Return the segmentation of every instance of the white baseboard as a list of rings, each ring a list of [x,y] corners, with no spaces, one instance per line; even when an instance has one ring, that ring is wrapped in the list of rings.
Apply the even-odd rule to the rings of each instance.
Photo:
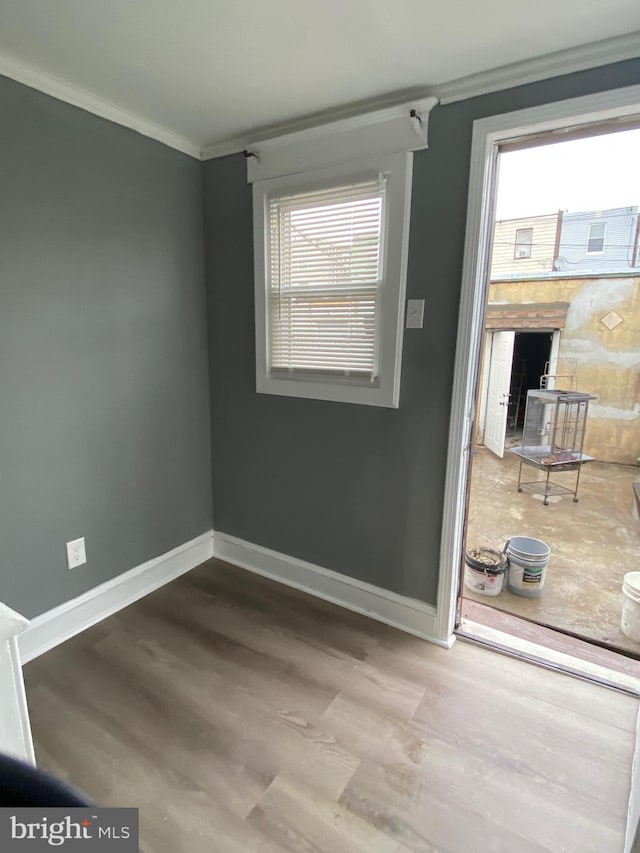
[[[210,531],[158,557],[152,559],[31,620],[29,626],[18,638],[21,662],[26,663],[199,565],[214,556],[258,574],[262,575],[443,646],[450,647],[455,637],[439,638],[436,631],[436,608],[416,599],[406,597],[307,562],[222,533]]]
[[[28,627],[18,638],[21,662],[25,663],[95,624],[197,566],[213,556],[213,530],[201,535],[110,580],[63,604],[32,619]]]
[[[401,630],[446,647],[451,647],[454,637],[438,638],[436,631],[436,608],[416,599],[406,597],[307,562],[222,533],[215,532],[213,556],[251,571],[390,625]]]

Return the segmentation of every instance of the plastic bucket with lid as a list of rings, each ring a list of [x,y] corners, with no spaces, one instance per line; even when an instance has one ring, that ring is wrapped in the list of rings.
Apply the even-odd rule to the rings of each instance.
[[[507,561],[504,554],[489,548],[481,548],[474,551],[466,551],[465,556],[465,587],[479,594],[491,596],[499,594],[502,590],[507,565]]]
[[[640,571],[626,573],[623,580],[622,590],[624,595],[623,602],[621,620],[621,629],[624,635],[633,641],[640,642]]]
[[[508,588],[512,593],[526,597],[538,597],[541,593],[544,586],[546,571],[550,555],[550,549],[548,545],[540,540],[529,537],[513,537],[508,540],[504,550],[508,560]]]

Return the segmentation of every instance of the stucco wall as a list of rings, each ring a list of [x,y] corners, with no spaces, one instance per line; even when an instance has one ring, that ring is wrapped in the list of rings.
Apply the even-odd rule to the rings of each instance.
[[[640,455],[640,277],[608,277],[604,278],[552,279],[533,281],[513,281],[490,284],[489,300],[491,304],[569,302],[565,329],[561,329],[557,374],[575,373],[575,389],[595,394],[598,399],[591,404],[585,447],[585,452],[601,461],[635,465]],[[613,312],[623,320],[610,329],[601,321]]]

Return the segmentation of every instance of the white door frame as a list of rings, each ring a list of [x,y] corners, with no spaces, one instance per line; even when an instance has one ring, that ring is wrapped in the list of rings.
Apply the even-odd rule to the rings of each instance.
[[[469,452],[472,436],[478,365],[488,274],[489,251],[494,210],[497,173],[497,146],[501,142],[536,133],[640,114],[640,86],[636,85],[476,120],[473,126],[467,217],[460,306],[455,360],[445,485],[435,639],[449,645],[453,642],[460,573]]]
[[[547,386],[550,390],[555,389],[555,376],[557,373],[557,368],[560,348],[561,330],[557,329],[553,331],[549,361],[549,371],[550,377]]]

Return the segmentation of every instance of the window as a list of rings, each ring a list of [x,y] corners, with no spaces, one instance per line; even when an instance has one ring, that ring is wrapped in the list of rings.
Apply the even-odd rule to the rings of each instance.
[[[268,242],[271,264],[268,287],[271,370],[331,372],[346,376],[360,375],[370,379],[376,375],[376,311],[381,283],[382,233],[386,180],[381,176],[374,180],[316,191],[274,197],[269,200]]]
[[[533,235],[533,228],[516,229],[514,259],[522,259],[531,258]]]
[[[404,153],[372,158],[370,165],[359,161],[357,171],[351,166],[254,182],[256,297],[257,388],[258,392],[396,407],[398,403],[406,268],[407,229],[412,155]]]
[[[604,243],[606,227],[606,223],[594,223],[590,225],[588,238],[587,249],[587,254],[602,253],[604,249]]]

